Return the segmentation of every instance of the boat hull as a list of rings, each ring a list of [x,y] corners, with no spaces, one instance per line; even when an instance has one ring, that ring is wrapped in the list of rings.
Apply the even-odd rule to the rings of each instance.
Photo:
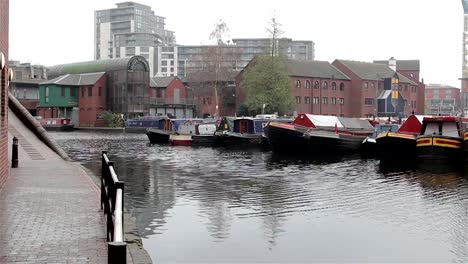
[[[300,152],[306,152],[305,145],[307,142],[303,135],[307,131],[308,127],[297,126],[289,124],[279,123],[270,123],[265,129],[265,134],[269,144],[275,152],[293,152],[291,153]]]
[[[265,138],[260,134],[247,134],[232,132],[226,132],[217,135],[217,144],[222,146],[231,148],[242,147],[264,147],[268,145]]]
[[[43,128],[48,131],[70,131],[74,130],[74,126],[71,124],[67,125],[59,125],[55,126],[53,125],[49,126],[47,125],[43,125]]]
[[[382,159],[399,160],[407,160],[408,158],[412,159],[415,158],[416,152],[416,138],[414,135],[401,133],[391,132],[385,132],[378,135],[376,139],[377,149],[377,153],[378,157]]]
[[[216,141],[216,139],[215,135],[192,135],[192,145],[195,146],[214,146]]]
[[[156,129],[149,129],[146,133],[151,144],[162,143],[167,143],[169,142],[169,138],[172,133],[167,131]]]
[[[192,144],[192,136],[190,135],[170,135],[169,138],[169,142],[174,146],[191,146]]]
[[[311,153],[315,153],[319,154],[324,153],[334,153],[338,154],[351,153],[358,153],[361,149],[362,143],[366,136],[351,135],[335,133],[330,131],[324,131],[312,130],[304,134],[306,139],[308,139],[308,151]]]
[[[464,156],[464,148],[463,150],[464,143],[462,139],[458,138],[442,136],[421,136],[417,138],[416,152],[419,159],[429,159],[453,161],[458,161],[463,160]]]

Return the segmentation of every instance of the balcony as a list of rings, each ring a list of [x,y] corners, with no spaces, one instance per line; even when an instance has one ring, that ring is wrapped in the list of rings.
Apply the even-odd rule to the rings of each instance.
[[[181,99],[173,98],[149,98],[149,102],[150,106],[158,106],[177,105],[186,105],[193,106],[194,104],[194,100],[191,98],[179,98]]]

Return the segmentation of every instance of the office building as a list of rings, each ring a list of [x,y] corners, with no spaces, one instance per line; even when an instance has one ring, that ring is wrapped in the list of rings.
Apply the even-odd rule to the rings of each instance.
[[[96,60],[119,58],[139,55],[145,58],[148,62],[150,66],[150,76],[156,75],[158,67],[158,62],[165,51],[163,46],[172,46],[176,43],[174,32],[165,28],[165,18],[154,14],[151,7],[133,2],[116,3],[116,8],[95,11],[95,38],[94,43]]]

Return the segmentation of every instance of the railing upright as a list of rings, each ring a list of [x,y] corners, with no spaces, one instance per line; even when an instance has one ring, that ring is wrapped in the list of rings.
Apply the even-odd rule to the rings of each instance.
[[[124,200],[124,181],[119,181],[117,175],[114,170],[114,164],[107,156],[107,152],[103,151],[102,154],[101,183],[101,208],[106,216],[106,233],[108,244],[108,263],[114,263],[118,264],[122,263],[126,263],[126,244],[124,240],[124,220],[123,216]]]

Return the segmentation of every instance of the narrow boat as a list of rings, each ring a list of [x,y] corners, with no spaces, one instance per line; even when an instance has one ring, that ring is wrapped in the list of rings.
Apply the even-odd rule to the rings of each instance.
[[[352,118],[318,115],[308,115],[314,126],[309,129],[303,134],[307,141],[307,148],[309,153],[318,153],[316,154],[327,153],[341,154],[350,153],[358,153],[361,149],[362,143],[365,138],[372,135],[373,127],[367,120],[363,120],[356,118]]]
[[[172,145],[177,146],[209,146],[214,145],[215,139],[215,134],[217,126],[217,122],[201,123],[200,124],[200,120],[189,120],[179,126],[177,134],[170,135],[169,141]]]
[[[45,119],[40,120],[40,124],[41,124],[43,128],[49,131],[70,131],[74,130],[74,126],[69,118],[47,118]]]
[[[416,149],[417,157],[423,159],[440,160],[455,161],[455,162],[463,160],[464,156],[464,149],[463,149],[465,125],[462,118],[451,116],[439,116],[437,117],[425,117],[423,120],[422,129],[420,134],[416,140]]]
[[[157,127],[147,129],[146,135],[147,135],[149,140],[151,144],[162,143],[168,143],[170,135],[173,135],[177,133],[177,129],[173,121],[173,120],[170,119],[166,117],[159,120],[158,121]]]
[[[150,128],[159,128],[159,120],[169,118],[165,116],[144,116],[144,117],[132,119],[128,119],[126,123],[125,132],[128,133],[144,133]]]
[[[306,149],[304,147],[307,142],[303,134],[310,128],[314,126],[314,125],[310,119],[308,114],[301,113],[290,123],[286,123],[274,121],[269,122],[265,129],[265,134],[268,141],[274,152],[281,153],[281,152],[292,153],[297,153],[306,152]]]
[[[400,125],[396,124],[375,124],[373,134],[370,136],[365,138],[362,143],[362,153],[367,157],[372,157],[376,155],[377,153],[377,142],[376,140],[378,136],[382,133],[387,132],[397,132],[400,127]]]
[[[416,136],[421,132],[422,126],[422,121],[425,116],[410,115],[396,132],[389,131],[380,133],[376,138],[377,150],[377,154],[381,159],[400,160],[409,160],[415,158],[416,144]]]
[[[238,145],[247,146],[261,146],[266,144],[265,139],[263,136],[264,128],[271,119],[264,119],[248,117],[239,117],[231,119],[232,123],[231,127],[228,122],[230,120],[226,118],[226,122],[221,122],[222,129],[229,128],[226,130],[218,131],[217,135],[218,141],[222,146],[229,147],[240,146]]]

